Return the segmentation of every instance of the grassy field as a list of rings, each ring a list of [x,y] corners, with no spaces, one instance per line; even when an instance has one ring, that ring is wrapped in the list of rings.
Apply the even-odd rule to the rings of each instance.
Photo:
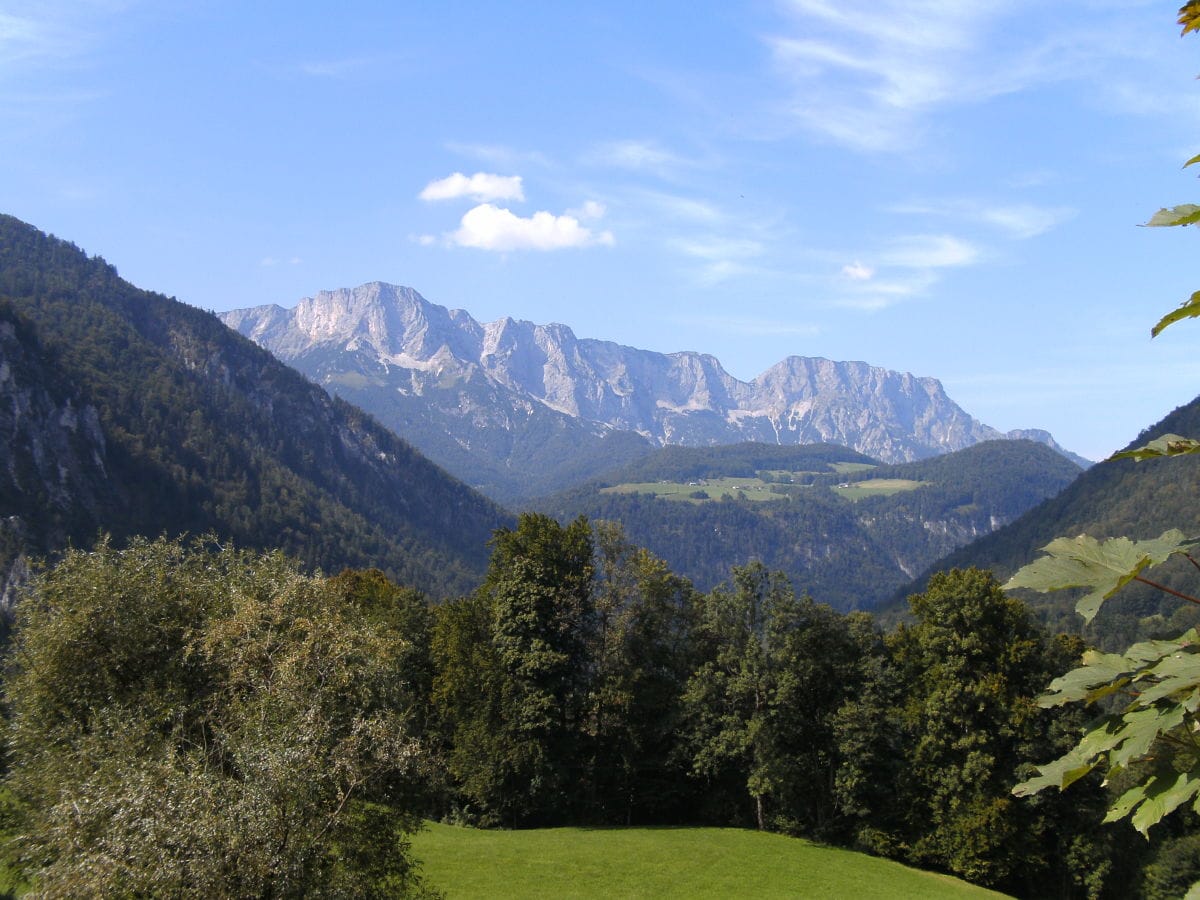
[[[913,490],[922,486],[925,482],[903,479],[886,479],[880,478],[840,485],[833,489],[839,496],[852,501],[874,496],[888,496],[905,491]]]
[[[444,892],[447,900],[466,898],[804,898],[808,897],[894,900],[898,898],[983,898],[1004,896],[948,877],[907,868],[897,863],[778,835],[735,829],[698,828],[552,829],[522,831],[485,831],[433,823],[413,839],[414,854],[422,861],[428,885]]]
[[[836,462],[830,464],[830,468],[838,474],[850,474],[877,468],[874,464],[849,462]]]

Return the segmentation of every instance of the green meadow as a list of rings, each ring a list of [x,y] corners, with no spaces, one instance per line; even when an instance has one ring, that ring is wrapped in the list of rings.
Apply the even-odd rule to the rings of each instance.
[[[427,885],[444,893],[446,899],[491,898],[802,898],[807,897],[894,900],[898,898],[981,898],[1005,896],[950,877],[908,868],[898,863],[777,834],[729,828],[563,828],[515,831],[483,830],[432,823],[413,838],[413,853],[422,863]]]
[[[879,478],[839,485],[834,488],[835,494],[849,500],[855,501],[875,496],[889,496],[921,487],[927,483],[908,479],[895,479]]]

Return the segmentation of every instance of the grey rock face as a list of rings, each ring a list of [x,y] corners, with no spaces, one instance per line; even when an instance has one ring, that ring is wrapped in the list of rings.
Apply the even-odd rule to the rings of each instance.
[[[41,504],[63,508],[75,502],[93,511],[99,504],[94,487],[106,481],[106,443],[96,410],[72,397],[53,392],[46,386],[53,378],[46,370],[44,360],[20,339],[12,323],[0,320],[0,446],[7,451],[0,455],[0,483],[7,494],[40,499]]]
[[[597,340],[580,339],[564,324],[539,325],[507,318],[481,325],[466,312],[433,305],[412,289],[374,282],[352,289],[323,292],[300,301],[292,311],[273,305],[223,313],[222,320],[319,382],[360,405],[457,474],[463,467],[438,449],[447,435],[460,450],[485,456],[487,464],[520,470],[526,464],[515,455],[515,431],[525,427],[555,428],[584,440],[597,440],[610,431],[636,432],[652,444],[710,445],[751,440],[782,444],[836,442],[886,462],[908,462],[1006,436],[974,419],[950,399],[938,381],[853,362],[792,356],[745,383],[726,373],[716,358],[695,352],[657,353]],[[421,412],[396,413],[397,398],[420,398]],[[445,429],[441,437],[421,432],[429,428]],[[1047,433],[1034,438],[1057,447]]]

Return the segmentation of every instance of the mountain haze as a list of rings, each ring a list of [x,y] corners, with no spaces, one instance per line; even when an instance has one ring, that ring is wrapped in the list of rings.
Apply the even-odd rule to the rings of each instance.
[[[948,398],[939,381],[852,362],[792,356],[745,383],[729,375],[714,356],[695,352],[659,353],[577,336],[564,324],[542,325],[506,318],[482,325],[465,312],[431,304],[413,289],[375,282],[355,288],[321,292],[289,309],[271,305],[222,313],[223,321],[334,392],[363,407],[464,479],[506,500],[523,499],[570,485],[595,460],[592,473],[666,444],[697,446],[755,441],[778,444],[838,443],[888,463],[921,459],[1007,436],[977,421]],[[1023,431],[1012,437],[1031,437],[1059,449],[1046,432]],[[571,473],[559,472],[557,461],[569,461]]]
[[[117,536],[213,532],[247,547],[280,548],[325,571],[376,565],[401,582],[438,594],[469,590],[483,573],[491,530],[511,521],[506,513],[441,470],[363,412],[335,398],[201,310],[130,285],[109,264],[11,217],[0,216],[0,529],[0,572],[25,554],[50,554],[68,542],[87,546],[101,528]]]

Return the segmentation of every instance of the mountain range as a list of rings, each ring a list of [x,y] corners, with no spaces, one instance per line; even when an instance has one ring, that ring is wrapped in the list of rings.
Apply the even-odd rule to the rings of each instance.
[[[826,442],[843,445],[887,463],[914,461],[998,438],[1030,439],[1047,444],[1083,466],[1088,462],[1063,451],[1046,432],[1030,429],[1004,434],[974,419],[947,396],[940,381],[858,363],[792,355],[746,383],[728,374],[714,356],[695,352],[660,353],[577,336],[564,324],[539,325],[506,317],[483,325],[465,311],[432,304],[411,288],[373,282],[355,288],[320,292],[289,309],[273,304],[221,313],[222,320],[332,392],[365,409],[460,478],[502,502],[513,504],[561,489],[664,445],[699,446],[753,441],[788,445]]]

